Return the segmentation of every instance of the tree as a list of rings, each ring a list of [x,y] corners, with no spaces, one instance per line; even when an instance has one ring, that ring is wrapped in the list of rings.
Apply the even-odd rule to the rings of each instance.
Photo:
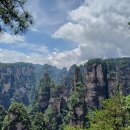
[[[19,129],[24,130],[31,130],[31,122],[28,114],[23,104],[19,103],[12,103],[10,107],[9,106],[9,111],[7,116],[5,118],[3,124],[3,126],[2,130],[15,130]]]
[[[83,127],[84,127],[85,123],[85,112],[86,114],[85,110],[86,112],[85,104],[84,89],[84,87],[82,83],[80,82],[78,82],[74,88],[73,93],[72,91],[68,99],[68,105],[69,111],[67,115],[68,119],[67,120],[71,122],[68,122],[72,125],[79,125]]]
[[[44,115],[43,113],[36,113],[32,122],[32,130],[45,130],[45,126]]]
[[[32,107],[32,112],[31,113],[39,112],[43,112],[44,114],[44,112],[47,108],[49,104],[50,96],[50,92],[51,82],[50,78],[48,74],[44,74],[43,78],[41,79],[38,87],[37,93],[34,100]]]
[[[7,113],[4,108],[4,107],[0,105],[0,130],[1,130],[3,125],[3,121],[5,117],[7,114]]]
[[[40,80],[40,84],[38,90],[39,88],[38,93],[38,106],[39,112],[44,112],[47,108],[49,104],[50,94],[50,88],[51,82],[50,78],[48,74],[44,74],[43,79]]]
[[[29,13],[25,8],[25,4],[27,3],[27,0],[0,0],[0,32],[5,31],[3,32],[7,31],[12,32],[14,34],[21,34],[25,32],[30,26],[33,22],[32,17]]]
[[[103,102],[103,108],[101,110],[97,110],[92,113],[89,115],[90,121],[90,126],[89,130],[126,130],[128,129],[129,121],[130,116],[129,113],[125,107],[125,102],[124,98],[118,95],[113,97],[109,99],[108,99]]]
[[[46,124],[46,128],[49,130],[56,130],[57,126],[57,122],[56,119],[55,114],[52,107],[50,105],[45,112],[44,115],[44,119]]]

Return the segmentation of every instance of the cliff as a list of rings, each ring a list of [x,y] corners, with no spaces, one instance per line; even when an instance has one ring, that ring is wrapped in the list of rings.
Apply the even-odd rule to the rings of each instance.
[[[35,74],[34,67],[30,64],[23,63],[7,64],[2,64],[1,62],[0,67],[0,100],[0,104],[6,107],[7,109],[10,105],[11,101],[15,101],[24,103],[25,105],[29,105],[30,103],[33,92],[33,90],[35,87],[35,82],[36,82],[35,78]]]
[[[71,103],[73,110],[71,108],[70,110],[73,115],[73,117],[70,121],[71,126],[80,125],[85,125],[86,119],[85,121],[85,116],[88,111],[94,108],[99,108],[103,105],[101,103],[103,100],[113,96],[119,93],[125,96],[129,95],[130,93],[130,58],[114,58],[112,59],[108,59],[104,60],[100,59],[93,59],[88,61],[88,62],[81,66],[73,65],[70,69],[67,76],[67,83],[69,90],[70,96],[68,96],[68,99],[70,99],[70,97],[73,102],[76,101],[73,99],[76,99],[77,104],[72,105],[72,101]],[[76,94],[76,90],[77,88],[76,84],[77,84],[82,82],[83,86],[83,90],[84,90],[81,95],[83,96],[79,99],[76,98],[79,96],[80,92],[79,90],[77,91],[78,95]],[[68,100],[66,100],[67,104],[69,104]],[[82,99],[82,103],[80,103],[81,98]],[[74,98],[72,98],[72,94]],[[82,98],[84,97],[85,99]]]
[[[114,59],[92,59],[83,65],[78,66],[73,64],[68,71],[64,67],[63,69],[59,69],[54,66],[48,65],[47,64],[43,65],[35,65],[26,63],[4,64],[0,63],[0,104],[7,108],[9,107],[12,101],[22,102],[26,105],[30,105],[33,100],[34,106],[34,112],[38,111],[44,113],[47,117],[51,111],[52,119],[47,118],[51,121],[53,118],[56,125],[54,129],[58,129],[57,125],[63,124],[64,123],[68,123],[72,125],[77,125],[79,124],[84,126],[86,122],[86,118],[85,117],[88,111],[94,108],[101,108],[102,106],[101,101],[113,96],[118,93],[122,94],[122,95],[126,96],[130,94],[130,58],[116,58]],[[47,125],[48,129],[52,129],[52,126],[48,126],[49,120],[46,125]]]

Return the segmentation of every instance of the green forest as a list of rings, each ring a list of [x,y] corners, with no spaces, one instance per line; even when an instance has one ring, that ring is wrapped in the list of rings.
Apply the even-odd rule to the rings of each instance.
[[[87,110],[86,109],[87,113],[84,118],[76,118],[73,109],[80,105],[80,106],[84,104],[84,101],[82,93],[83,87],[82,85],[78,84],[78,88],[77,91],[79,92],[74,92],[70,95],[68,103],[68,109],[61,114],[59,115],[55,108],[50,105],[49,105],[45,111],[40,105],[38,101],[39,100],[36,100],[33,106],[26,106],[21,103],[13,102],[7,111],[2,107],[4,106],[0,106],[0,129],[3,130],[15,130],[19,129],[24,130],[129,130],[130,128],[130,96],[125,97],[119,94],[116,95],[110,98],[103,101],[100,109],[95,109]],[[40,86],[38,86],[42,89],[40,89],[39,95],[45,94],[47,96],[50,94],[44,91],[47,90],[47,82],[42,82]],[[80,125],[78,122],[79,120],[81,123]],[[73,120],[73,124],[71,124],[72,122]]]
[[[0,118],[0,130],[130,130],[130,96],[128,92],[129,90],[129,80],[130,58],[119,58],[117,59],[109,59],[105,60],[99,59],[92,59],[83,65],[85,66],[79,66],[73,65],[67,73],[65,70],[60,70],[50,65],[46,65],[41,67],[30,64],[24,63],[6,64],[2,64],[0,68],[1,72],[1,95]],[[8,82],[17,82],[10,89],[6,89]],[[31,86],[33,81],[35,81],[36,87]],[[64,75],[64,79],[59,79]],[[17,70],[17,72],[13,72],[12,70]],[[10,81],[13,75],[14,79]],[[19,73],[18,77],[14,76]],[[92,73],[94,75],[91,77]],[[34,80],[36,78],[37,76],[37,80]],[[28,93],[26,95],[25,91]],[[18,86],[21,85],[21,88]],[[10,71],[8,71],[10,67]],[[35,69],[35,73],[33,72]],[[42,70],[41,72],[40,67]],[[15,88],[16,90],[12,89]]]

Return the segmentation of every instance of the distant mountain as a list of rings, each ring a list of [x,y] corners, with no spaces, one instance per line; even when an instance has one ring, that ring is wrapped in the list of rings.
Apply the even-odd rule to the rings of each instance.
[[[67,69],[66,68],[60,69],[59,69],[56,67],[51,65],[45,64],[46,65],[41,66],[43,65],[34,65],[34,66],[36,70],[36,77],[39,82],[39,79],[41,79],[45,73],[48,73],[52,81],[57,85],[64,85],[66,80],[67,74]]]

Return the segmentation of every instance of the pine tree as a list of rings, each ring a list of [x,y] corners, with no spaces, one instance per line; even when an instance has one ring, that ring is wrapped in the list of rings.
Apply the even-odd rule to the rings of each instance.
[[[9,31],[14,34],[21,34],[25,32],[30,26],[33,22],[32,17],[29,13],[25,8],[25,4],[27,3],[27,0],[0,0],[0,22],[1,20],[0,27],[0,32],[5,31],[3,32],[8,31]]]

